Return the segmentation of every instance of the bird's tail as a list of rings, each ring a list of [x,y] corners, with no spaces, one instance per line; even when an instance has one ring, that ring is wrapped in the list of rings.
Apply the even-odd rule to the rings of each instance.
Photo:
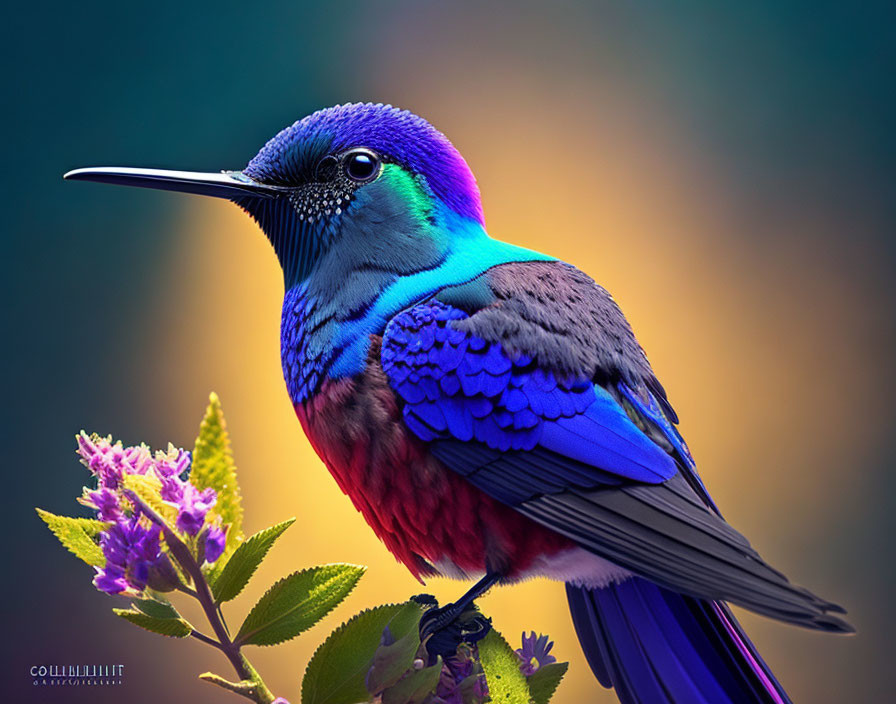
[[[598,680],[607,688],[614,687],[621,704],[789,704],[790,700],[725,604],[688,597],[665,589],[641,578],[635,577],[595,590],[567,584],[568,602],[577,634],[587,659]]]

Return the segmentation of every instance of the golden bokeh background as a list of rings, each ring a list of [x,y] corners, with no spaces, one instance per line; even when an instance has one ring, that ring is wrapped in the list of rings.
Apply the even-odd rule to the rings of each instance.
[[[210,390],[219,393],[231,428],[249,532],[297,516],[248,588],[227,611],[235,622],[271,582],[294,570],[323,562],[348,560],[370,568],[354,593],[321,624],[289,644],[248,652],[273,690],[296,704],[305,663],[330,630],[360,609],[425,591],[450,601],[465,589],[458,581],[434,580],[422,587],[379,543],[313,453],[294,415],[281,376],[278,346],[282,281],[275,255],[251,220],[228,202],[59,181],[66,169],[100,163],[203,169],[240,168],[275,131],[315,108],[351,100],[385,101],[414,110],[443,130],[464,154],[479,180],[490,234],[573,262],[610,290],[625,311],[679,414],[702,476],[725,515],[771,563],[814,591],[847,607],[858,636],[823,636],[738,611],[749,633],[797,703],[888,702],[893,694],[894,483],[896,247],[894,102],[886,89],[894,69],[891,11],[828,4],[807,11],[795,2],[661,6],[580,2],[270,2],[259,8],[236,3],[158,1],[152,11],[104,0],[89,5],[16,7],[3,44],[23,59],[9,75],[11,102],[0,117],[11,154],[2,173],[6,364],[4,529],[6,536],[2,701],[92,702],[223,701],[228,696],[194,679],[204,669],[230,676],[220,654],[195,642],[162,641],[112,617],[109,599],[90,589],[89,570],[61,553],[32,508],[71,513],[85,476],[74,461],[71,437],[81,426],[136,442],[191,444]],[[615,702],[592,678],[574,639],[561,584],[536,581],[494,590],[479,602],[511,642],[526,628],[551,634],[558,658],[572,662],[555,703]],[[27,674],[32,664],[73,662],[124,663],[125,684],[110,688],[35,688]]]

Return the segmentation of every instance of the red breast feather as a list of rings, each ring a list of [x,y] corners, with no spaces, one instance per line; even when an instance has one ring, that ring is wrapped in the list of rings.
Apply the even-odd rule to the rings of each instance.
[[[365,372],[353,378],[325,382],[318,393],[306,402],[295,405],[295,411],[314,448],[340,486],[386,546],[416,577],[444,573],[449,576],[473,575],[490,569],[512,577],[525,573],[535,559],[575,547],[572,542],[489,497],[430,455],[425,445],[405,428],[397,402],[379,362],[379,338],[374,338]]]

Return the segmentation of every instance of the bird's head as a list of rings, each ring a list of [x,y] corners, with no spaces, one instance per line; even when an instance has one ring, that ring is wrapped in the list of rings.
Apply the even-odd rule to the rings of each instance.
[[[320,110],[294,123],[273,137],[242,170],[207,173],[114,167],[81,168],[65,175],[67,179],[108,182],[220,197],[235,201],[257,221],[275,247],[288,287],[306,278],[330,249],[339,248],[341,257],[361,257],[372,267],[387,267],[399,275],[418,261],[421,268],[443,256],[450,238],[459,232],[482,231],[483,217],[477,184],[465,160],[442,133],[414,114],[383,104],[355,103]]]

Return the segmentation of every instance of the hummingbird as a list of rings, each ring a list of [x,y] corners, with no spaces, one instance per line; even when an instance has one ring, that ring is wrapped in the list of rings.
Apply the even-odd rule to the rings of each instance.
[[[81,168],[64,178],[162,189],[228,199],[248,213],[265,233],[281,264],[285,288],[280,339],[283,375],[296,415],[318,456],[388,550],[420,580],[441,575],[475,582],[456,602],[426,610],[419,629],[429,648],[439,641],[488,589],[536,576],[564,583],[574,628],[593,674],[625,704],[789,703],[790,699],[731,612],[729,603],[787,623],[834,633],[852,633],[842,608],[790,582],[726,522],[700,478],[691,452],[678,430],[678,417],[620,308],[605,288],[567,262],[492,238],[487,231],[477,183],[463,156],[441,132],[411,112],[383,104],[355,103],[319,110],[277,133],[242,170],[211,173],[120,167]]]

